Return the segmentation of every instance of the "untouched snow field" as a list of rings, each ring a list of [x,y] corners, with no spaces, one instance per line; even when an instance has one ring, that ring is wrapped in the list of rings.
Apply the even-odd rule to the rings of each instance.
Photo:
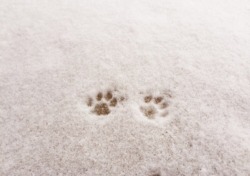
[[[0,0],[0,176],[33,175],[135,176],[209,176],[213,175],[234,176],[250,176],[250,0],[156,0],[43,0],[39,1],[25,0]]]

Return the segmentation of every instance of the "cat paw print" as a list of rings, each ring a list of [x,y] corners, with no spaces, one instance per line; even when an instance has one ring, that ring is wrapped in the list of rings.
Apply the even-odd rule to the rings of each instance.
[[[171,101],[172,96],[170,93],[166,93],[167,92],[163,93],[157,94],[154,95],[150,93],[147,93],[143,98],[143,103],[140,107],[140,110],[144,116],[148,119],[165,118],[168,114],[168,108],[170,104],[170,99]]]
[[[119,94],[119,92],[115,90],[108,90],[106,91],[100,91],[95,95],[97,96],[89,96],[86,103],[89,108],[91,108],[91,112],[99,116],[103,115],[107,115],[111,113],[112,109],[119,105],[121,103],[125,100],[125,97]]]

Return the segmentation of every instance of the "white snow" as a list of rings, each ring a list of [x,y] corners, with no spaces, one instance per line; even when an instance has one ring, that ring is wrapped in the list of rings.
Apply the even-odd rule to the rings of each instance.
[[[99,175],[150,176],[158,174],[162,176],[189,175],[229,175],[249,176],[250,172],[250,1],[246,0],[173,0],[58,0],[44,0],[40,1],[24,0],[0,0],[0,175],[79,175],[94,176]],[[143,98],[148,94],[164,95],[163,91],[170,91],[172,97],[167,108],[169,114],[164,118],[157,114],[155,119],[149,119],[141,112],[140,107],[144,106]],[[98,92],[104,92],[109,89],[117,89],[116,96],[124,95],[124,101],[111,109],[109,114],[99,116],[92,112],[95,104],[89,107],[86,102],[88,97],[94,98]]]

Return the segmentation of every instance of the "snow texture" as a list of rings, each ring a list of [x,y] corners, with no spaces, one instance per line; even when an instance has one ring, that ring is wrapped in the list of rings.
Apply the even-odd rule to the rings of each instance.
[[[39,1],[25,0],[0,0],[0,175],[25,175],[72,175],[101,176],[175,176],[180,175],[191,176],[232,175],[250,176],[250,0],[159,0],[155,1],[145,0],[43,0]]]

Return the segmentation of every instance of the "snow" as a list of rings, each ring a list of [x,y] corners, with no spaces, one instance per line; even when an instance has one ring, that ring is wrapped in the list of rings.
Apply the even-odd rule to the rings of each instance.
[[[248,176],[250,172],[250,24],[250,1],[223,0],[219,1],[211,0],[160,0],[156,1],[144,0],[60,0],[45,0],[41,1],[21,0],[0,0],[0,151],[0,175],[105,175],[110,176],[125,175],[152,176],[157,174],[162,176],[189,175],[233,175]],[[98,115],[96,105],[101,102],[95,99],[99,92],[103,94],[102,103],[106,103],[111,113],[104,115]],[[144,101],[145,96],[160,97],[169,104],[165,110],[152,99],[149,104]],[[125,97],[123,101],[118,101],[114,108],[108,104],[111,100],[105,99],[106,92],[111,90],[113,98]],[[142,109],[153,106],[157,111],[149,119]],[[93,104],[88,106],[88,98],[93,99]],[[160,112],[168,112],[164,118]]]

